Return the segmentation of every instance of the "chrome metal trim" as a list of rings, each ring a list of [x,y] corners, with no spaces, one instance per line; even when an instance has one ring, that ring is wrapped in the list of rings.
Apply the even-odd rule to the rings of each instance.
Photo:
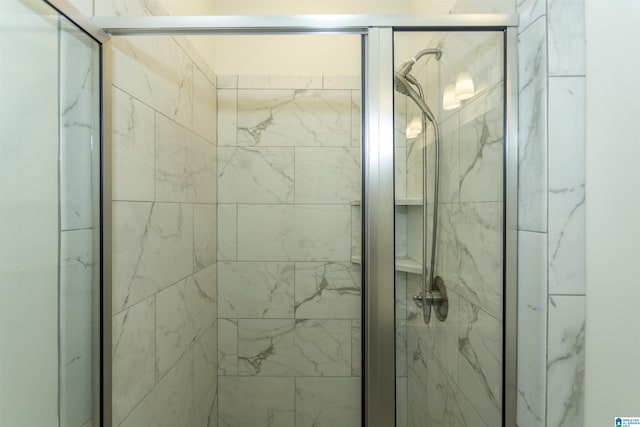
[[[504,341],[503,358],[503,425],[507,427],[515,427],[517,419],[517,325],[518,284],[517,279],[518,257],[517,223],[518,217],[518,117],[518,87],[517,72],[518,68],[517,47],[517,28],[507,28],[505,34],[504,70],[505,88],[504,98],[505,102],[504,132],[505,138],[505,164],[504,261],[503,330]]]
[[[451,30],[488,28],[501,29],[508,27],[516,27],[518,23],[517,15],[493,14],[461,14],[457,15],[407,16],[403,15],[283,15],[261,16],[189,16],[99,17],[92,18],[94,25],[113,35],[156,34],[242,34],[265,33],[273,34],[296,33],[344,33],[367,34],[369,27],[391,27],[395,29],[445,29]]]
[[[364,211],[364,294],[365,300],[364,325],[364,349],[365,354],[363,376],[365,394],[364,423],[367,427],[387,427],[395,425],[395,296],[394,283],[395,277],[394,210],[393,84],[393,28],[371,28],[367,36],[366,51],[365,99],[367,107],[364,144],[365,156],[365,189],[362,207]]]
[[[90,36],[100,43],[104,43],[108,41],[110,37],[110,35],[103,31],[101,27],[92,22],[92,20],[79,11],[73,4],[66,0],[42,0],[61,14],[65,16],[69,20]]]
[[[112,81],[113,59],[112,44],[111,40],[106,40],[101,47],[101,123],[102,139],[101,143],[102,151],[101,183],[102,239],[102,296],[101,313],[102,323],[101,327],[102,339],[102,370],[101,383],[102,387],[101,400],[101,427],[112,427],[112,421],[112,110]]]

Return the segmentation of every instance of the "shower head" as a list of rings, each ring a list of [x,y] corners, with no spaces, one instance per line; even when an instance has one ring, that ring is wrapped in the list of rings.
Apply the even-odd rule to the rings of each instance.
[[[414,57],[407,61],[406,61],[399,67],[397,71],[402,77],[406,77],[411,70],[414,64],[421,58],[426,55],[435,55],[437,61],[440,59],[443,51],[440,46],[436,48],[430,48],[424,49],[417,53]]]
[[[402,76],[399,72],[395,72],[394,77],[394,86],[396,91],[411,98],[415,102],[418,107],[431,121],[435,121],[435,117],[425,101],[412,86],[411,81],[416,82],[412,84],[418,84],[414,77],[409,74]]]

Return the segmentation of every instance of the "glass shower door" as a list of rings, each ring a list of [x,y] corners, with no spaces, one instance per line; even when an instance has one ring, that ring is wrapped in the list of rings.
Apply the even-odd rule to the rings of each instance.
[[[81,427],[100,424],[98,408],[100,384],[100,302],[100,193],[99,44],[41,0],[1,0],[0,5],[0,425],[32,427],[56,426]]]
[[[504,32],[396,32],[394,36],[395,74],[394,122],[395,127],[396,271],[396,362],[397,426],[502,426],[503,340],[504,143]]]

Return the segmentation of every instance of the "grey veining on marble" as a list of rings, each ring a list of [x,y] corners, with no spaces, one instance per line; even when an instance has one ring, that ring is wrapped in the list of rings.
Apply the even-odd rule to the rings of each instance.
[[[547,297],[547,238],[546,234],[520,231],[518,235],[519,254],[518,273],[518,328],[520,332],[518,336],[518,374],[517,419],[519,427],[544,427],[546,415],[546,369]]]
[[[192,205],[138,202],[113,202],[113,221],[114,225],[113,238],[113,312],[116,313],[127,307],[188,276],[193,270],[193,210]]]
[[[548,0],[548,9],[547,13],[548,21],[549,70],[550,76],[569,75],[585,75],[586,71],[585,44],[585,0]]]
[[[361,266],[350,263],[297,262],[295,266],[295,317],[302,319],[320,318],[359,319],[361,315]]]
[[[206,398],[210,389],[216,385],[217,377],[217,325],[213,324],[194,344],[194,387],[195,399],[194,404],[199,407]],[[209,405],[213,402],[207,402]]]
[[[543,232],[547,232],[547,166],[546,162],[547,154],[547,69],[546,24],[545,19],[539,19],[519,35],[519,131],[519,175],[518,226],[520,230]]]
[[[169,202],[216,203],[217,199],[216,190],[216,147],[194,133],[161,115],[156,114],[156,131],[155,200]]]
[[[114,200],[153,201],[155,196],[155,141],[154,124],[155,116],[152,109],[137,99],[114,86],[113,91],[113,104],[112,175],[112,196]]]
[[[546,12],[546,0],[517,0],[517,11],[519,18],[519,31],[523,31],[536,20],[543,16]]]
[[[59,320],[59,351],[60,369],[59,393],[60,421],[67,425],[80,426],[92,417],[92,375],[93,353],[92,347],[93,319],[93,302],[98,291],[98,282],[93,280],[95,271],[93,246],[94,230],[65,231],[60,233]]]
[[[137,98],[172,120],[191,130],[193,123],[193,64],[191,60],[172,38],[163,36],[159,37],[118,38],[114,42],[114,60],[113,81],[114,85]]]
[[[219,278],[219,316],[225,318],[293,318],[294,312],[294,264],[290,262],[222,262],[218,264]]]
[[[193,359],[193,350],[189,350],[158,383],[155,387],[126,418],[120,426],[125,427],[155,426],[162,427],[172,427],[186,425],[193,415],[194,411],[194,382]]]
[[[359,148],[346,147],[342,148],[315,147],[301,148],[295,148],[295,203],[323,203],[327,204],[340,203],[348,203],[352,200],[361,198],[361,185],[360,152]]]
[[[296,378],[295,402],[296,416],[296,426],[304,426],[351,427],[361,425],[361,379],[356,377],[339,377],[335,378]]]
[[[351,323],[351,376],[361,376],[362,354],[362,339],[361,320],[353,320]]]
[[[238,259],[237,252],[237,205],[233,204],[217,204],[218,212],[217,217],[218,241],[217,246],[218,260],[230,261],[234,261]]]
[[[238,357],[238,320],[234,319],[224,319],[218,319],[218,376],[228,375],[230,376],[237,375]]]
[[[149,298],[114,316],[113,317],[112,381],[113,393],[113,415],[114,425],[118,425],[134,407],[140,401],[152,390],[156,382],[155,367],[155,298]]]
[[[359,90],[352,91],[352,95],[351,124],[352,122],[351,134],[352,146],[361,147],[362,122],[361,111],[361,91]]]
[[[219,427],[295,427],[295,387],[294,378],[262,377],[219,377]],[[246,402],[251,402],[251,410],[247,410]]]
[[[195,204],[193,208],[194,212],[194,271],[198,271],[215,263],[217,259],[217,228],[218,224],[217,217],[217,205],[213,204]]]
[[[461,299],[459,303],[460,310],[459,329],[459,376],[458,385],[471,404],[480,415],[487,425],[500,425],[502,418],[502,323],[475,306]]]
[[[586,290],[585,263],[585,211],[585,172],[584,168],[585,158],[585,81],[583,77],[549,78],[549,81],[549,264],[549,294],[584,294]]]
[[[350,222],[351,216],[350,205],[238,205],[238,260],[291,261],[348,261],[350,257]]]
[[[547,390],[547,426],[579,427],[584,425],[584,385],[585,363],[585,296],[549,296],[548,317]]]
[[[218,183],[220,190],[218,199],[219,203],[292,203],[294,199],[294,149],[281,147],[236,147],[232,148],[220,147],[218,151]]]
[[[351,322],[347,320],[275,320],[267,319],[261,320],[239,319],[238,324],[238,375],[273,376],[349,376],[351,371]]]
[[[497,85],[490,89],[480,98],[465,106],[459,114],[460,138],[460,202],[484,202],[503,201],[503,168],[504,154],[503,131],[504,127],[502,94],[503,85]]]
[[[236,89],[224,89],[220,85],[217,94],[217,100],[218,104],[217,117],[218,124],[217,131],[217,144],[219,147],[226,146],[237,146],[237,117],[238,113],[237,104],[237,97],[238,93]]]
[[[238,145],[251,146],[351,146],[351,91],[291,90],[238,90]]]
[[[94,200],[97,196],[98,188],[94,186],[95,178],[99,172],[99,157],[94,140],[99,138],[100,131],[99,120],[99,72],[97,47],[82,33],[67,21],[61,21],[60,44],[60,81],[59,96],[60,108],[59,151],[60,228],[66,230],[92,228],[94,220]]]

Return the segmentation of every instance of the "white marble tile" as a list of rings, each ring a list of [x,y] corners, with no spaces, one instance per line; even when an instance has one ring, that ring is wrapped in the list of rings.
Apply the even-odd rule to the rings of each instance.
[[[275,75],[271,76],[267,75],[238,75],[238,88],[243,89],[294,89],[298,90],[303,89],[322,89],[323,81],[322,76],[279,76]]]
[[[218,373],[219,376],[227,375],[232,376],[237,374],[238,342],[238,324],[236,319],[222,319],[222,318],[218,320]]]
[[[407,306],[409,302],[408,300],[407,283],[407,278],[408,274],[406,273],[396,271],[395,276],[395,318],[405,320],[407,319]]]
[[[219,267],[219,316],[227,318],[293,318],[294,312],[294,262],[220,262]]]
[[[459,374],[458,383],[460,388],[487,425],[500,425],[502,418],[502,323],[472,304],[460,298],[459,303]]]
[[[193,126],[193,63],[171,37],[147,36],[140,36],[132,38],[119,38],[114,40],[113,71],[113,82],[115,86],[134,96],[164,115],[188,128]]]
[[[235,147],[231,148],[222,147],[218,148],[218,177],[219,203],[294,203],[294,175],[297,183],[298,176],[294,174],[294,162],[296,155],[293,148],[277,147]]]
[[[455,235],[448,247],[458,247],[459,253],[459,278],[451,284],[452,290],[456,291],[459,295],[474,303],[493,316],[498,319],[502,319],[503,281],[503,223],[502,216],[503,208],[502,203],[469,203],[460,205],[459,210],[455,211],[452,221],[455,228]],[[443,229],[442,237],[446,238],[446,229]],[[446,267],[444,272],[451,272],[451,268]]]
[[[156,378],[162,378],[192,345],[195,335],[194,322],[188,306],[187,298],[186,279],[165,289],[156,295]]]
[[[498,85],[464,107],[459,113],[460,123],[460,163],[459,170],[460,202],[469,202],[502,201],[504,189],[503,180],[504,146],[503,139],[504,119],[502,98],[503,92],[503,85]]]
[[[98,282],[92,279],[95,273],[93,248],[94,230],[60,232],[60,261],[59,330],[60,385],[59,394],[60,418],[62,424],[80,426],[92,417],[92,394],[93,332],[94,326],[93,303],[98,291]]]
[[[519,18],[519,31],[523,31],[536,20],[546,14],[546,0],[517,0],[516,3],[517,11]]]
[[[351,206],[351,257],[360,257],[362,250],[362,212],[360,206]]]
[[[220,85],[217,94],[217,146],[237,146],[237,130],[238,108],[237,102],[238,92],[236,89],[222,89]]]
[[[353,320],[351,323],[351,376],[361,376],[362,352],[362,341],[361,320]]]
[[[219,393],[219,427],[291,427],[295,426],[295,391],[294,378],[220,377],[218,389]],[[247,410],[248,406],[252,410]]]
[[[113,419],[114,425],[119,425],[131,410],[152,390],[156,383],[155,368],[155,298],[149,298],[128,309],[113,316],[112,327],[113,340],[112,357]]]
[[[548,308],[547,376],[547,426],[567,426],[576,427],[584,425],[584,385],[585,363],[585,296],[550,296]]]
[[[218,398],[217,381],[206,393],[200,405],[196,406],[195,412],[188,425],[188,427],[218,427]]]
[[[396,377],[396,427],[408,427],[408,379],[405,377]]]
[[[113,202],[113,312],[116,313],[127,307],[188,276],[193,271],[193,213],[191,205],[138,202]]]
[[[217,225],[217,205],[211,204],[207,205],[201,204],[196,204],[193,206],[194,212],[194,271],[202,269],[215,263],[217,259]]]
[[[406,377],[408,372],[407,347],[407,339],[408,329],[407,320],[403,319],[395,319],[395,348],[396,346],[395,355],[395,371],[396,377]]]
[[[238,75],[217,75],[217,85],[219,89],[237,89],[238,85]]]
[[[194,68],[193,75],[193,131],[206,140],[215,144],[217,135],[217,93],[215,84],[210,81],[199,69]]]
[[[161,115],[156,114],[156,146],[155,187],[156,201],[175,202],[216,203],[217,199],[216,172],[216,147],[196,135],[185,128]]]
[[[407,125],[410,120],[407,117],[407,98],[397,92],[394,92],[394,147],[407,147],[407,137],[406,135]],[[421,118],[418,116],[413,118],[418,120],[419,124]]]
[[[325,90],[330,89],[343,89],[360,90],[362,85],[362,80],[361,76],[357,75],[325,75],[323,78],[323,87]]]
[[[585,263],[585,172],[584,168],[585,150],[585,96],[584,78],[550,78],[549,89],[549,222],[549,294],[584,294],[586,290]]]
[[[300,319],[319,318],[359,319],[361,315],[361,266],[347,262],[338,263],[334,262],[327,263],[317,262],[297,262],[295,266],[295,317]]]
[[[113,118],[112,165],[113,171],[112,182],[113,200],[153,201],[155,196],[155,152],[154,113],[152,109],[135,98],[115,87],[113,87]]]
[[[331,91],[313,90],[238,90],[238,145],[247,146],[351,146],[351,92],[336,90]]]
[[[425,326],[421,315],[413,323],[417,332],[421,334],[424,338],[427,349],[431,352],[431,356],[438,360],[442,370],[456,383],[460,380],[458,375],[460,354],[459,351],[459,341],[458,337],[461,320],[461,314],[459,299],[458,295],[454,292],[448,292],[449,304],[449,311],[446,321],[439,321],[432,311],[430,324]]]
[[[218,204],[218,213],[217,217],[218,223],[218,249],[218,260],[225,260],[232,261],[237,259],[237,205],[233,204],[229,205],[222,204]]]
[[[439,168],[440,172],[439,189],[439,203],[459,202],[460,198],[461,187],[465,185],[467,169],[463,169],[468,152],[466,148],[473,144],[473,148],[485,142],[474,133],[476,129],[472,128],[470,133],[469,126],[463,127],[463,123],[458,121],[459,115],[455,114],[440,125],[440,155]],[[429,203],[433,202],[435,187],[435,139],[432,133],[433,127],[430,126],[427,153],[427,196]]]
[[[547,228],[547,112],[547,78],[546,23],[544,19],[539,19],[519,35],[519,160],[518,229],[529,231],[546,232]]]
[[[407,141],[406,188],[406,196],[409,198],[417,198],[419,199],[423,197],[423,181],[424,165],[423,152],[425,148],[425,144],[423,138],[415,138]],[[430,140],[428,140],[427,145],[434,137],[429,136]],[[431,135],[432,135],[430,127],[427,131]],[[428,189],[429,193],[432,190]]]
[[[138,0],[134,1],[120,0],[94,0],[95,16],[141,16],[150,15],[151,13],[147,5],[153,3],[150,1],[142,1]]]
[[[350,200],[361,199],[361,185],[360,152],[359,148],[295,148],[295,203],[349,203]]]
[[[216,385],[217,379],[217,325],[212,325],[194,344],[193,350],[194,352],[194,391],[195,404],[198,408],[207,398],[210,389]],[[212,402],[210,400],[207,405],[210,406]]]
[[[347,320],[283,320],[262,319],[258,320],[240,319],[238,323],[238,374],[257,376],[347,376],[351,374],[351,322]]]
[[[444,425],[460,427],[488,427],[494,424],[486,424],[464,396],[453,379],[446,374],[436,359],[431,356],[429,351],[426,347],[425,337],[416,332],[416,328],[409,328],[408,343],[408,353],[412,355],[408,368],[408,427],[422,427],[426,425]]]
[[[353,90],[351,98],[351,136],[352,146],[361,147],[362,145],[361,141],[362,127],[361,97],[361,90]]]
[[[351,214],[349,205],[300,205],[296,206],[276,205],[238,205],[238,260],[291,261],[349,261],[351,245],[350,238],[350,226]]]
[[[352,427],[362,425],[361,414],[361,379],[356,377],[330,378],[303,378],[296,378],[295,402],[296,418],[296,425],[303,426]]]
[[[547,240],[545,234],[520,231],[518,235],[518,328],[518,371],[517,424],[522,427],[545,427],[546,357],[547,304]]]
[[[120,427],[136,427],[145,426],[172,427],[186,425],[193,415],[195,410],[194,403],[194,384],[193,351],[189,350],[159,382],[156,386],[122,423]]]
[[[488,13],[511,14],[515,13],[515,2],[512,0],[486,0],[482,2],[478,2],[471,0],[458,0],[451,10],[455,14],[473,14]]]
[[[98,53],[93,42],[71,24],[63,20],[61,24],[60,41],[60,65],[61,69],[59,97],[60,107],[59,177],[60,187],[60,225],[62,230],[79,229],[92,227],[94,220],[94,211],[98,194],[97,182],[99,171],[99,149],[95,142],[100,139],[99,114],[99,96]]]
[[[585,0],[547,0],[547,6],[549,61],[549,72],[550,76],[567,75],[585,75],[586,71],[585,47]]]
[[[216,315],[216,266],[214,265],[199,272],[194,275],[163,290],[156,295],[156,372],[157,378],[161,378],[192,345],[195,340],[203,334],[215,323]]]
[[[396,199],[402,199],[407,197],[407,151],[406,147],[400,146],[396,146],[394,151],[395,153],[394,163],[395,183],[394,181],[395,186],[394,190]]]
[[[194,325],[195,337],[200,337],[217,319],[218,302],[217,279],[217,263],[202,270],[187,278],[186,289],[186,300],[189,313]]]

